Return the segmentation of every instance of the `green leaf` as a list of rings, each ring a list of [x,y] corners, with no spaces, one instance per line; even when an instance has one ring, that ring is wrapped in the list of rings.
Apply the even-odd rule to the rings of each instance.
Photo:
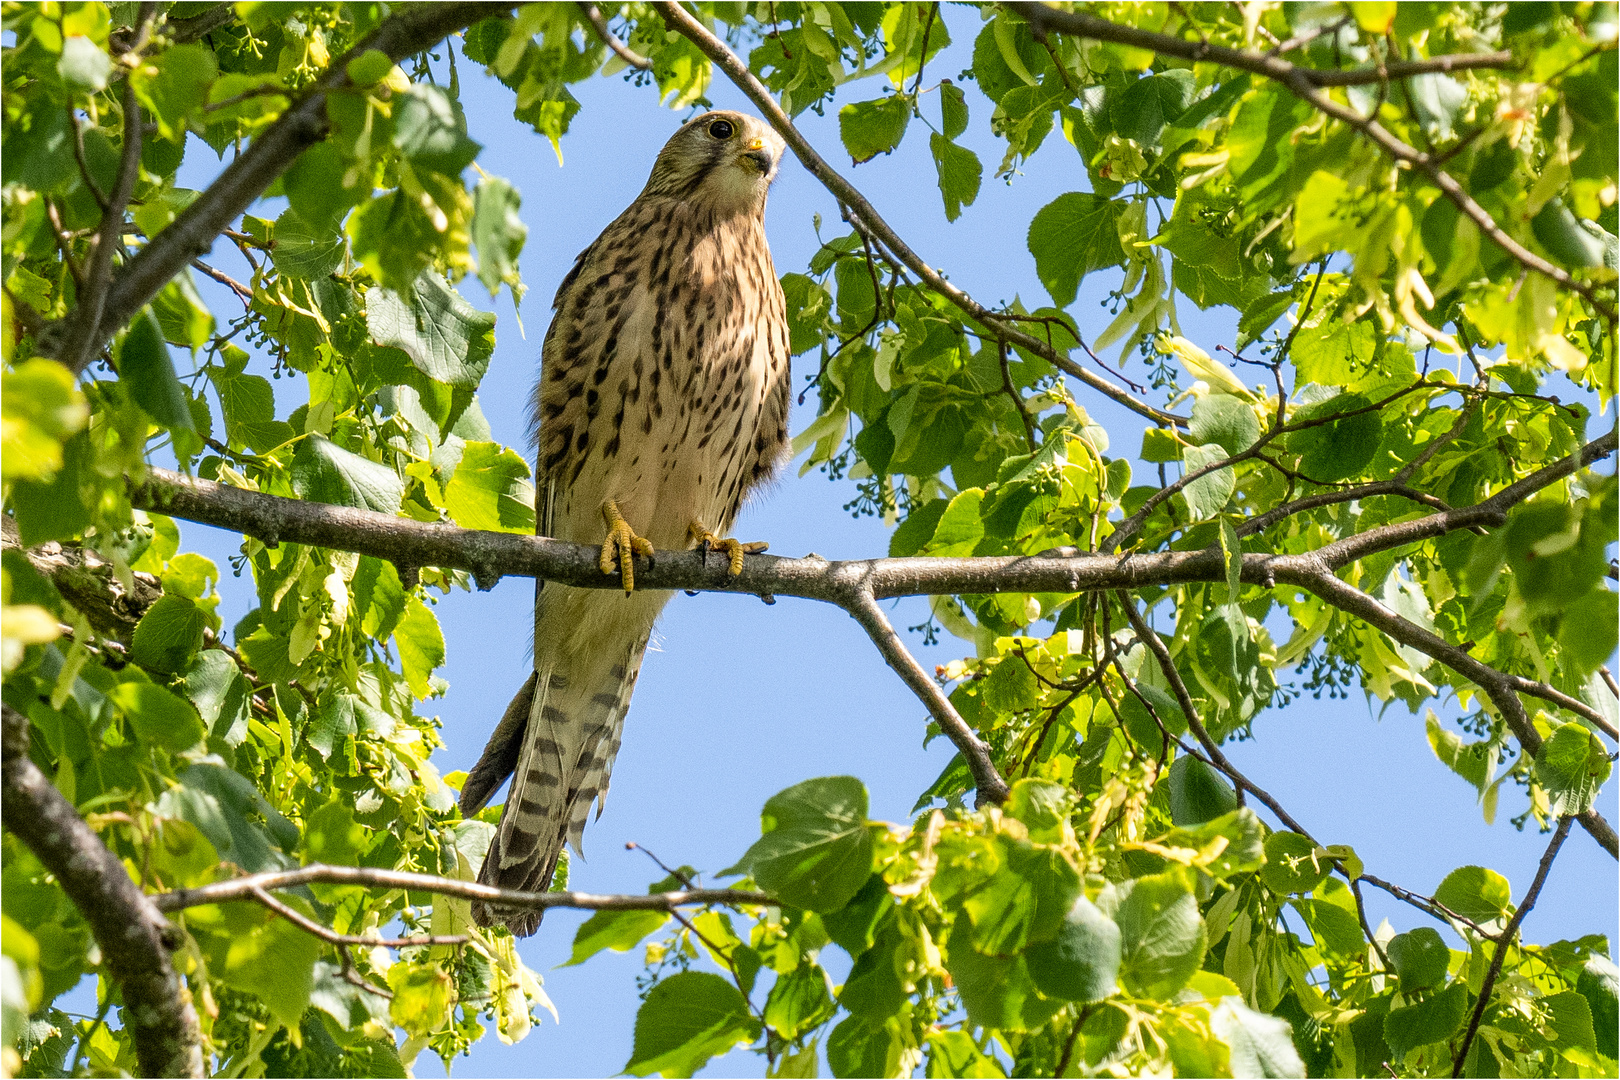
[[[370,87],[387,76],[393,67],[393,63],[386,53],[376,49],[368,49],[364,53],[348,62],[346,69],[349,79],[356,87],[363,88]]]
[[[1449,1040],[1459,1029],[1468,1012],[1468,990],[1462,981],[1455,981],[1445,990],[1417,1004],[1391,1009],[1384,1021],[1383,1035],[1390,1049],[1397,1057],[1416,1047]]]
[[[942,79],[939,87],[943,136],[948,140],[955,140],[967,129],[969,118],[969,111],[963,91],[948,79]]]
[[[494,349],[494,314],[479,311],[466,302],[439,274],[428,272],[418,276],[407,296],[376,285],[366,291],[366,322],[375,344],[400,348],[410,359],[413,365],[430,379],[456,387],[476,388],[487,368]]]
[[[1559,631],[1560,658],[1581,675],[1589,675],[1607,662],[1620,642],[1620,615],[1617,611],[1618,594],[1598,586],[1564,609]]]
[[[151,605],[136,626],[131,642],[131,655],[136,662],[149,669],[168,674],[180,672],[189,666],[203,645],[203,632],[207,624],[207,616],[190,598],[178,595],[164,595]]]
[[[177,377],[157,318],[148,307],[136,316],[119,347],[118,366],[121,381],[128,389],[132,398],[155,420],[166,427],[193,430],[193,421],[187,397]]]
[[[1182,445],[1171,431],[1160,428],[1145,428],[1140,456],[1146,462],[1167,462],[1180,460],[1182,453]]]
[[[232,373],[229,369],[211,366],[206,369],[219,397],[224,412],[227,438],[233,446],[249,448],[261,453],[273,450],[292,435],[290,426],[276,421],[273,390],[269,381],[261,376]]]
[[[1554,197],[1532,220],[1531,225],[1536,238],[1555,260],[1569,267],[1588,268],[1605,266],[1608,246],[1602,237],[1589,230],[1564,205],[1561,199]]]
[[[1075,300],[1080,281],[1093,270],[1123,264],[1127,259],[1119,241],[1118,219],[1121,212],[1120,205],[1104,197],[1087,193],[1069,193],[1060,196],[1036,213],[1028,231],[1028,247],[1036,262],[1037,274],[1058,307],[1065,308]]]
[[[234,771],[216,764],[200,763],[188,767],[179,777],[179,784],[166,790],[153,805],[160,816],[181,818],[197,827],[214,847],[222,861],[232,863],[249,873],[281,868],[284,860],[274,849],[275,843],[255,818],[262,815],[284,833],[291,825],[273,809],[249,780]],[[290,839],[296,842],[296,830],[292,830]]]
[[[195,706],[211,734],[232,747],[239,746],[246,736],[252,689],[235,662],[222,650],[203,650],[184,674],[185,693]]]
[[[843,144],[857,165],[878,155],[891,153],[902,140],[912,114],[912,101],[904,95],[894,94],[875,100],[845,105],[839,112],[839,128]]]
[[[61,56],[57,65],[57,71],[64,81],[79,88],[91,91],[105,90],[112,63],[106,52],[92,40],[82,35],[73,35],[64,39]]]
[[[431,611],[418,599],[413,596],[406,601],[404,614],[394,631],[394,640],[399,653],[401,668],[414,695],[419,699],[425,699],[434,691],[430,678],[433,670],[443,664],[446,655],[443,635],[437,620]]]
[[[532,534],[534,530],[534,487],[527,481],[531,471],[522,458],[513,451],[491,442],[468,442],[445,490],[445,507],[455,522],[464,528]]]
[[[1031,976],[1024,956],[987,956],[972,947],[965,917],[959,917],[946,944],[946,966],[958,991],[969,1019],[974,1025],[1011,1031],[1030,1031],[1039,1029],[1064,1006],[1062,1002],[1041,996]]]
[[[1388,942],[1386,952],[1399,977],[1402,994],[1441,986],[1446,978],[1451,953],[1437,931],[1431,927],[1424,926],[1397,935]]]
[[[1308,1074],[1294,1043],[1292,1029],[1286,1020],[1250,1009],[1240,997],[1225,997],[1211,1015],[1210,1026],[1215,1033],[1230,1049],[1230,1075],[1237,1077],[1300,1077]]]
[[[1186,872],[1178,867],[1168,872],[1108,885],[1099,897],[1096,905],[1119,926],[1123,943],[1120,981],[1136,996],[1169,999],[1182,987],[1201,966],[1208,935]]]
[[[711,1058],[725,1053],[738,1044],[751,1042],[759,1035],[759,1024],[749,1013],[746,1001],[735,987],[720,976],[704,972],[685,971],[660,981],[646,996],[636,1015],[633,1049],[624,1071],[633,1075],[691,1076]]]
[[[1203,867],[1204,871],[1218,878],[1250,873],[1260,868],[1264,860],[1264,827],[1254,812],[1246,807],[1241,807],[1196,826],[1175,828],[1158,841],[1165,846],[1203,850],[1217,837],[1224,838],[1228,843],[1214,859]]]
[[[1208,394],[1196,401],[1191,412],[1188,430],[1190,439],[1197,444],[1217,444],[1231,456],[1248,449],[1260,436],[1260,424],[1254,412],[1245,401],[1232,395]]]
[[[847,775],[808,780],[782,791],[767,801],[762,813],[762,835],[737,864],[751,874],[758,886],[789,905],[819,912],[833,912],[843,907],[865,884],[872,869],[874,853],[872,835],[866,821],[867,793],[860,781]]]
[[[1598,792],[1611,774],[1611,766],[1605,746],[1597,736],[1579,723],[1568,723],[1555,728],[1537,753],[1535,763],[1535,778],[1549,795],[1549,813],[1560,816],[1582,813],[1591,808]]]
[[[352,694],[338,692],[323,695],[319,701],[311,722],[305,732],[305,741],[325,759],[329,757],[334,747],[342,744],[342,740],[359,735],[359,726],[356,719],[356,710],[359,700]]]
[[[1191,102],[1196,86],[1192,70],[1172,69],[1167,72],[1145,76],[1134,81],[1122,93],[1110,96],[1110,118],[1115,132],[1123,138],[1133,139],[1145,148],[1157,148],[1163,127],[1179,118]]]
[[[389,987],[393,994],[389,1009],[391,1021],[414,1037],[425,1037],[446,1024],[455,998],[455,986],[449,975],[437,964],[430,961],[414,962],[401,961],[389,968],[387,974]]]
[[[1287,448],[1300,456],[1299,471],[1313,481],[1338,482],[1359,475],[1372,461],[1382,437],[1382,425],[1378,412],[1364,412],[1341,420],[1334,420],[1293,432],[1287,436]],[[1361,394],[1350,393],[1337,395],[1325,401],[1300,409],[1290,420],[1290,424],[1322,420],[1339,414],[1367,408],[1371,403]]]
[[[1116,981],[1122,958],[1120,928],[1092,902],[1082,896],[1076,900],[1055,940],[1029,945],[1024,954],[1029,972],[1039,990],[1048,997],[1071,1001],[1092,1002],[1111,996],[1116,990]]]
[[[1189,756],[1181,756],[1173,762],[1169,771],[1168,780],[1172,821],[1179,827],[1195,826],[1222,816],[1237,808],[1236,791],[1218,771],[1200,760]]]
[[[1280,894],[1311,892],[1330,874],[1333,865],[1331,860],[1317,853],[1315,845],[1307,838],[1297,833],[1280,831],[1272,834],[1265,841],[1266,864],[1261,871],[1261,877],[1267,887]]]
[[[1593,1014],[1587,999],[1578,991],[1565,991],[1544,997],[1539,1003],[1548,1013],[1553,1036],[1552,1043],[1564,1056],[1583,1064],[1597,1064],[1589,1055],[1598,1049]]]
[[[1355,913],[1329,900],[1319,899],[1295,898],[1288,901],[1300,912],[1319,947],[1340,957],[1360,959],[1366,956],[1366,941]]]
[[[1182,490],[1189,512],[1195,520],[1209,519],[1220,513],[1230,499],[1236,488],[1235,470],[1230,466],[1216,470],[1191,481]],[[1224,448],[1217,444],[1184,447],[1182,453],[1184,475],[1190,475],[1232,456]]]
[[[903,1033],[900,1017],[890,1017],[878,1022],[859,1015],[850,1015],[833,1029],[827,1039],[827,1059],[834,1076],[840,1078],[895,1077],[905,1075],[903,1062],[909,1048],[909,1032]]]
[[[792,971],[778,976],[771,990],[764,1008],[764,1022],[783,1038],[791,1040],[823,1023],[835,1013],[836,1006],[828,990],[826,974],[818,964],[801,961]]]
[[[577,965],[604,949],[625,952],[635,947],[639,942],[662,927],[669,919],[667,912],[648,910],[603,910],[595,913],[578,927],[574,938],[571,956],[561,967]]]
[[[218,63],[212,50],[199,44],[180,44],[163,50],[134,68],[130,73],[131,84],[151,118],[157,122],[159,135],[170,141],[183,142],[189,127],[201,123],[209,87],[218,75]]]
[[[257,995],[280,1023],[296,1028],[309,1002],[313,981],[313,969],[322,947],[317,939],[283,919],[275,916],[271,921],[245,934],[232,934],[223,969],[212,968],[230,984]]]
[[[982,165],[974,152],[936,133],[930,135],[930,147],[936,167],[939,188],[944,202],[945,212],[948,222],[957,220],[964,206],[970,205],[975,201],[981,185]]]
[[[1435,900],[1450,910],[1488,928],[1500,929],[1512,905],[1510,884],[1504,876],[1487,868],[1476,866],[1465,866],[1452,871],[1444,878],[1434,894]]]
[[[161,686],[146,681],[130,681],[114,686],[108,696],[125,715],[141,741],[177,752],[189,749],[204,738],[204,730],[200,718],[190,703]]]
[[[310,501],[369,510],[390,515],[399,513],[403,496],[403,484],[393,469],[350,452],[321,436],[311,434],[301,442],[294,456],[291,471],[292,486],[299,497]]]
[[[1577,991],[1587,999],[1598,1051],[1609,1058],[1617,1057],[1617,1034],[1620,1030],[1620,971],[1608,957],[1594,953],[1587,960],[1577,980]]]
[[[354,256],[380,284],[376,287],[410,292],[418,278],[429,271],[443,239],[419,203],[408,198],[403,190],[399,190],[366,200],[345,224]],[[340,206],[342,201],[335,198],[342,191],[333,183],[334,206]]]
[[[3,370],[4,393],[0,395],[0,414],[3,418],[3,443],[0,447],[0,475],[7,481],[20,478],[47,479],[63,465],[63,441],[84,426],[90,411],[65,366],[39,356]]]
[[[493,298],[503,281],[513,287],[515,301],[522,298],[518,262],[528,231],[518,212],[522,199],[516,188],[502,177],[485,176],[475,188],[472,224],[472,238],[478,253],[478,277]]]
[[[456,178],[474,160],[482,146],[465,135],[465,119],[460,115],[445,91],[431,84],[413,82],[403,95],[395,98],[393,106],[394,145],[413,165]]]
[[[275,244],[270,251],[270,257],[278,271],[290,276],[308,279],[323,277],[335,271],[343,262],[344,236],[332,225],[321,226],[310,223],[296,209],[289,207],[277,218],[274,229]]]
[[[306,821],[303,836],[303,853],[307,862],[344,866],[355,866],[372,845],[366,829],[354,820],[352,807],[341,801],[332,801],[311,814]]]

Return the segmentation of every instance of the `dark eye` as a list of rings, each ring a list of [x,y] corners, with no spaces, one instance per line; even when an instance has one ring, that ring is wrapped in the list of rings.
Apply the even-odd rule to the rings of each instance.
[[[718,140],[727,140],[734,134],[734,127],[731,122],[724,120],[715,120],[708,127],[709,135]]]

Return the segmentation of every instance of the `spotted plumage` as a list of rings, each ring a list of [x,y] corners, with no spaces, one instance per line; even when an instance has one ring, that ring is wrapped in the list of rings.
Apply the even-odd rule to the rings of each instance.
[[[787,451],[789,345],[783,298],[762,227],[765,201],[784,147],[778,135],[755,118],[733,112],[710,112],[684,125],[665,145],[640,196],[578,258],[558,289],[531,414],[536,448],[537,532],[555,538],[604,546],[604,571],[623,572],[628,593],[537,585],[533,672],[508,709],[462,791],[463,814],[475,813],[509,774],[514,781],[479,881],[514,889],[545,890],[566,840],[579,852],[590,805],[604,800],[629,701],[651,631],[669,593],[630,590],[632,566],[614,567],[614,550],[681,549],[725,535],[749,492],[772,475]],[[473,915],[484,926],[500,920],[520,935],[534,932],[540,915],[474,904]]]

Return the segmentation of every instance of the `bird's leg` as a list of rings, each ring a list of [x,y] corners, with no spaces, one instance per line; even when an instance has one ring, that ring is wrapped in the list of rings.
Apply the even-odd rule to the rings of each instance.
[[[743,555],[763,552],[768,549],[768,542],[740,542],[734,538],[720,538],[710,531],[700,522],[694,520],[689,527],[689,535],[696,541],[704,563],[710,550],[718,549],[727,553],[729,560],[729,569],[732,576],[740,575],[743,565]]]
[[[633,555],[638,554],[645,555],[651,563],[655,553],[652,543],[636,534],[625,520],[613,500],[609,499],[603,503],[602,512],[608,528],[601,550],[600,567],[604,575],[613,575],[616,560],[627,597],[632,592],[634,585]]]

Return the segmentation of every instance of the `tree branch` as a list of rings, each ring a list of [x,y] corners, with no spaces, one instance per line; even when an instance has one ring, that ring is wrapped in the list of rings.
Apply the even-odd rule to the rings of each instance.
[[[1274,813],[1288,829],[1306,838],[1315,846],[1321,846],[1304,826],[1290,815],[1274,797],[1253,783],[1229,761],[1203,724],[1185,684],[1163,640],[1147,624],[1129,596],[1119,596],[1120,602],[1138,638],[1153,655],[1170,685],[1192,732],[1214,765]]]
[[[90,926],[111,976],[122,988],[125,1015],[143,1076],[204,1076],[198,1021],[188,995],[170,960],[174,932],[155,903],[132,880],[120,859],[112,853],[29,757],[29,719],[9,705],[3,705],[3,807],[5,827],[21,839],[53,875]]]
[[[862,193],[828,164],[801,134],[774,98],[727,45],[672,0],[657,0],[653,5],[667,26],[689,39],[743,91],[790,146],[805,168],[848,209],[851,222],[862,234],[870,233],[925,283],[998,338],[1032,352],[1126,408],[1159,424],[1185,426],[1187,419],[1156,408],[1084,368],[1048,344],[1016,327],[1013,318],[987,309],[922,260],[884,220]]]
[[[96,334],[108,298],[114,252],[122,246],[125,210],[133,193],[139,171],[142,146],[142,111],[131,80],[126,79],[123,88],[123,142],[119,171],[113,192],[106,198],[99,231],[95,239],[86,276],[84,292],[78,298],[74,316],[65,321],[65,334],[60,347],[62,361],[75,373],[81,372],[97,354],[104,339]],[[136,38],[146,38],[155,14],[156,4],[148,2],[141,5]]]
[[[639,576],[641,587],[792,596],[836,604],[860,620],[886,657],[972,763],[979,753],[977,736],[949,720],[955,714],[936,687],[900,647],[898,655],[877,601],[900,596],[978,593],[1075,593],[1226,580],[1225,560],[1217,546],[1200,550],[1109,556],[1059,549],[1037,555],[961,558],[920,557],[841,561],[749,555],[737,577],[718,564],[706,566],[696,551],[668,553]],[[618,588],[618,577],[601,574],[598,549],[537,536],[479,531],[251,492],[152,468],[144,481],[130,483],[131,502],[140,508],[228,529],[271,543],[287,541],[366,554],[398,563],[470,571],[481,588],[491,587],[502,575],[534,577],[582,588]],[[1516,694],[1521,690],[1570,708],[1582,705],[1542,684],[1502,673],[1403,618],[1336,577],[1323,551],[1291,555],[1248,553],[1243,556],[1240,580],[1270,588],[1281,582],[1307,590],[1401,642],[1422,651],[1480,686],[1494,702],[1527,751],[1534,755],[1542,743]],[[1567,475],[1584,451],[1506,489],[1477,506],[1383,527],[1357,536],[1357,558],[1475,523],[1503,520],[1505,508],[1551,474]],[[1580,821],[1613,855],[1618,851],[1614,830],[1593,810]],[[998,790],[992,771],[974,774],[983,793]],[[1593,453],[1613,444],[1613,433],[1585,448]],[[1444,527],[1411,528],[1438,519]]]
[[[191,260],[208,253],[215,238],[297,159],[303,150],[327,137],[326,96],[350,88],[346,61],[369,50],[380,50],[395,62],[434,45],[448,35],[512,7],[511,3],[460,2],[401,5],[369,36],[333,62],[296,103],[255,139],[175,221],[152,237],[105,292],[98,306],[77,308],[64,320],[75,342],[84,342],[75,350],[61,349],[57,357],[76,373],[83,370],[100,345],[156,295]],[[139,137],[134,140],[138,161]]]
[[[202,886],[155,894],[149,898],[159,911],[168,912],[204,905],[243,900],[262,902],[260,894],[315,883],[322,883],[414,891],[496,903],[505,908],[542,911],[557,908],[596,910],[655,910],[672,911],[681,906],[712,904],[765,906],[779,903],[765,892],[727,889],[692,889],[650,894],[604,895],[566,891],[532,892],[502,888],[427,874],[371,868],[311,864],[295,870],[264,872]]]
[[[1505,675],[1471,656],[1467,650],[1449,643],[1391,611],[1374,598],[1349,585],[1325,569],[1300,572],[1295,564],[1277,571],[1277,579],[1307,589],[1335,607],[1357,617],[1397,641],[1421,651],[1479,686],[1494,704],[1526,752],[1535,757],[1543,742],[1518,696],[1518,677]],[[1612,856],[1620,860],[1620,838],[1602,815],[1593,808],[1577,816],[1583,827]]]
[[[1596,290],[1516,242],[1431,155],[1406,144],[1378,123],[1333,100],[1319,87],[1350,83],[1317,82],[1312,75],[1324,74],[1289,63],[1275,56],[1255,54],[1202,41],[1192,41],[1116,24],[1080,13],[1058,10],[1032,0],[1015,0],[1004,5],[1026,19],[1037,30],[1053,30],[1073,36],[1120,43],[1195,62],[1214,63],[1271,79],[1320,111],[1359,130],[1389,156],[1422,172],[1493,241],[1526,269],[1542,274],[1586,299],[1612,328],[1617,321],[1614,307],[1597,299]],[[1363,81],[1358,74],[1358,81],[1383,82],[1383,76]]]
[[[637,54],[611,32],[602,13],[595,3],[583,3],[578,4],[600,39],[626,64],[639,70],[648,71],[652,70],[652,64],[648,59]]]
[[[941,687],[930,677],[911,655],[869,591],[861,590],[845,607],[867,632],[890,667],[924,703],[943,732],[958,749],[975,781],[978,802],[1002,803],[1011,791],[994,764],[989,748],[970,728],[951,703]]]
[[[1534,907],[1554,861],[1570,830],[1571,818],[1563,817],[1560,821],[1549,844],[1541,858],[1537,873],[1526,895],[1498,940],[1491,964],[1486,974],[1464,1038],[1454,1060],[1453,1077],[1462,1077],[1469,1051],[1476,1035],[1506,954],[1524,919]]]

